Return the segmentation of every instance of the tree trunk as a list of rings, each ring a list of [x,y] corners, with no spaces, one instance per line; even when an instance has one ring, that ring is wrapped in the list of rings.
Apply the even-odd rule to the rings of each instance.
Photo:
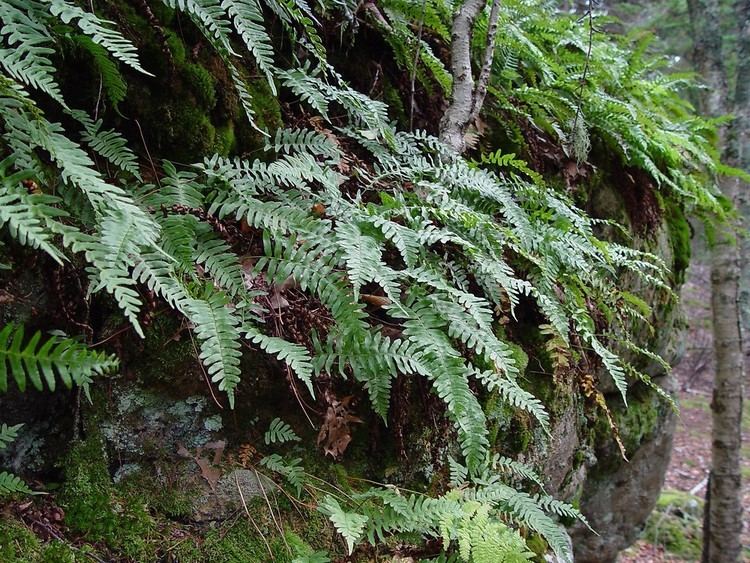
[[[465,134],[470,123],[479,115],[487,90],[494,53],[500,4],[500,0],[493,0],[492,7],[488,23],[488,37],[479,78],[475,83],[472,72],[471,55],[471,44],[475,20],[487,5],[487,0],[465,0],[454,17],[451,34],[451,69],[453,81],[450,105],[440,122],[440,139],[460,154],[466,150]]]
[[[740,497],[741,476],[740,469],[742,393],[744,369],[740,316],[740,252],[735,221],[717,224],[711,259],[712,309],[716,369],[712,403],[712,465],[709,478],[704,535],[703,561],[707,563],[729,563],[739,561],[741,549],[742,509]],[[727,80],[723,63],[722,41],[717,0],[687,0],[694,36],[693,62],[708,84],[708,91],[702,92],[702,111],[715,118],[732,110],[727,105],[728,92]],[[738,114],[743,115],[747,112],[747,61],[741,58],[747,55],[746,21],[748,0],[739,0],[740,34],[738,49],[739,60],[736,98]],[[724,149],[725,160],[730,164],[741,164],[747,119],[741,118],[720,135]],[[739,181],[732,178],[720,182],[723,196],[736,205],[740,188]]]
[[[738,0],[736,13],[739,23],[737,73],[734,106],[735,120],[733,130],[732,149],[735,153],[733,164],[746,172],[750,172],[750,0]],[[750,327],[750,236],[743,234],[740,243],[740,262],[741,266],[740,285],[740,300],[743,337],[745,357],[750,353],[750,341],[746,332]],[[743,184],[739,190],[737,203],[745,231],[750,228],[750,186]]]

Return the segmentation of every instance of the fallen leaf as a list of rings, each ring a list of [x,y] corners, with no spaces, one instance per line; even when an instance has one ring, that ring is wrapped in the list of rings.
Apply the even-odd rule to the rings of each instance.
[[[211,465],[207,458],[199,457],[194,460],[201,470],[201,475],[209,484],[212,490],[214,490],[221,476],[221,471],[215,467]]]

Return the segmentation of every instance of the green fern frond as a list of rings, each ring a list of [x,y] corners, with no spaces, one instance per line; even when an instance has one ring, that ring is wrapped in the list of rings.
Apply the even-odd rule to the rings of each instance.
[[[86,11],[64,0],[45,0],[49,5],[50,13],[59,18],[63,23],[68,24],[75,21],[80,30],[94,42],[108,51],[111,56],[134,69],[146,75],[154,76],[141,67],[138,57],[137,50],[133,44],[122,36],[117,30],[107,27],[113,23],[99,18],[94,14]]]
[[[101,79],[102,89],[111,104],[115,109],[124,100],[127,94],[127,85],[119,69],[117,64],[110,56],[106,49],[93,41],[89,36],[81,34],[72,35],[71,39],[80,49],[88,54]]]
[[[185,13],[195,22],[200,29],[204,29],[206,36],[227,54],[237,55],[232,49],[230,40],[231,28],[230,21],[220,0],[163,0],[167,6]]]
[[[199,357],[205,366],[208,374],[213,382],[218,383],[220,390],[226,392],[231,407],[234,407],[234,390],[240,380],[240,363],[239,320],[228,307],[230,301],[225,294],[219,291],[209,290],[209,294],[203,299],[190,298],[186,301],[185,308],[187,316],[194,326],[194,330],[200,342],[201,353]]]
[[[315,396],[312,381],[313,370],[310,356],[308,351],[303,346],[285,340],[281,338],[266,335],[254,328],[246,327],[246,334],[248,338],[266,352],[275,356],[280,360],[285,362],[295,374],[306,386],[311,395]]]
[[[304,469],[301,465],[301,458],[295,458],[288,460],[277,454],[272,454],[261,459],[260,464],[284,477],[289,484],[296,489],[297,496],[301,496],[305,481],[305,473]]]
[[[7,472],[0,472],[0,497],[17,493],[22,494],[30,495],[34,493],[20,478]]]
[[[51,225],[58,218],[68,215],[56,206],[61,202],[60,198],[42,193],[31,193],[21,184],[25,180],[30,180],[35,176],[31,170],[21,171],[6,175],[6,171],[13,166],[15,158],[9,157],[0,162],[0,228],[6,227],[11,236],[21,244],[42,250],[54,259],[57,263],[62,264],[65,258],[53,243],[53,233]]]
[[[102,120],[92,121],[84,112],[74,111],[72,115],[84,126],[83,141],[95,152],[110,163],[133,176],[137,179],[141,180],[138,158],[128,146],[127,140],[119,133],[113,130],[102,130]]]
[[[39,15],[30,10],[29,14],[18,5],[10,2],[1,2],[0,7],[0,37],[7,48],[0,48],[0,64],[11,77],[45,93],[63,106],[65,105],[60,89],[54,76],[55,68],[48,56],[56,51],[51,47],[53,41],[50,33],[44,24],[34,17]]]
[[[0,332],[0,393],[8,390],[8,375],[12,376],[21,391],[25,391],[28,380],[38,390],[43,390],[45,381],[50,391],[55,391],[58,376],[68,389],[74,383],[86,389],[91,382],[93,377],[107,373],[117,368],[118,362],[114,356],[90,350],[84,345],[72,339],[55,336],[51,336],[42,342],[41,332],[37,331],[24,345],[24,329],[22,325],[16,326],[8,324]]]
[[[301,439],[294,431],[291,426],[279,418],[275,418],[271,422],[268,429],[264,435],[264,441],[266,445],[280,443],[284,443],[292,441],[300,441]]]
[[[19,424],[11,426],[6,425],[8,424],[3,423],[0,427],[0,450],[6,449],[10,443],[14,441],[17,438],[19,430],[23,427],[23,424]]]
[[[273,75],[275,68],[273,60],[274,53],[270,38],[264,27],[264,18],[261,7],[256,0],[222,0],[221,4],[223,8],[233,20],[234,26],[247,48],[253,56],[257,66],[265,75],[273,96],[277,94]]]
[[[336,529],[344,538],[347,544],[349,554],[352,553],[355,543],[359,541],[363,534],[369,517],[356,513],[344,511],[336,500],[332,496],[327,496],[319,506],[319,510],[328,516]]]

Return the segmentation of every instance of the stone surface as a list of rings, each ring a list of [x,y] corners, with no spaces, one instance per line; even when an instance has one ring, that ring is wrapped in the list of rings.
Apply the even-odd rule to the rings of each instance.
[[[99,423],[100,430],[114,454],[111,458],[119,460],[121,464],[149,459],[168,458],[175,455],[181,446],[191,449],[197,448],[215,439],[216,433],[222,429],[221,416],[209,410],[209,400],[202,396],[190,396],[180,399],[151,390],[145,390],[133,384],[116,384],[112,392],[113,404],[109,405]]]
[[[665,410],[663,415],[658,417],[656,427],[641,443],[628,462],[619,463],[615,471],[603,472],[591,471],[583,487],[581,503],[581,509],[598,535],[593,534],[579,523],[571,529],[576,563],[607,563],[616,561],[618,552],[632,544],[638,536],[655,505],[664,481],[665,473],[670,459],[676,416],[671,410]],[[606,460],[599,458],[600,465]]]
[[[223,520],[232,516],[238,511],[243,510],[245,505],[253,498],[270,494],[277,487],[273,481],[261,474],[253,470],[243,469],[238,469],[221,476],[213,489],[206,482],[203,494],[196,497],[192,517],[194,521],[201,522],[219,520]]]

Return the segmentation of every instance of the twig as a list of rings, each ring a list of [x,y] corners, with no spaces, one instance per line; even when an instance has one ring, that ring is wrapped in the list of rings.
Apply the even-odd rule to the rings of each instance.
[[[269,500],[259,474],[258,474],[257,470],[253,469],[254,472],[262,493],[267,505],[273,521],[276,526],[288,552],[291,554],[291,550],[287,542],[285,537],[283,528],[280,523],[277,519]]]
[[[145,150],[154,175],[155,180],[157,185],[161,187],[158,173],[151,155],[147,144],[140,124],[137,118],[133,120],[136,124]]]
[[[266,546],[270,556],[271,556],[271,560],[274,560],[273,552],[269,544],[264,535],[259,528],[252,517],[248,509],[241,487],[240,487],[236,473],[234,476],[237,489],[239,493],[242,505],[247,516]],[[257,471],[256,474],[257,477]]]

